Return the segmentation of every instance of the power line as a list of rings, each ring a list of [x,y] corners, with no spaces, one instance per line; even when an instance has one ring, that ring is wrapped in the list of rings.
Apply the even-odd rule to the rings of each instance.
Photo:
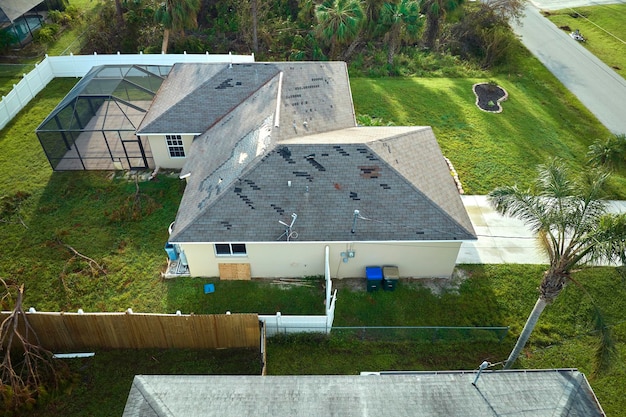
[[[574,9],[569,7],[569,11],[570,10],[580,17],[581,17],[598,28],[616,39],[623,44],[626,44],[626,41],[623,40],[617,36],[607,30],[603,28],[580,13]]]

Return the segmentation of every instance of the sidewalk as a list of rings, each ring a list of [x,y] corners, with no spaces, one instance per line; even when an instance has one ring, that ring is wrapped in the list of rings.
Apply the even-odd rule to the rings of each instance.
[[[488,203],[487,196],[477,196],[461,196],[463,202],[478,236],[478,240],[471,242],[463,242],[457,260],[457,264],[500,264],[504,263],[519,264],[547,264],[548,260],[535,236],[523,222],[517,219],[501,216]],[[610,201],[608,209],[611,213],[626,212],[626,201]]]

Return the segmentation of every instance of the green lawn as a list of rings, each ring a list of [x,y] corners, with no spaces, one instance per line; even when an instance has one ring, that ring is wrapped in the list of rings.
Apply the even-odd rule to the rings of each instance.
[[[569,28],[568,33],[578,28],[587,40],[583,45],[596,56],[626,79],[626,27],[624,23],[626,18],[626,4],[612,4],[590,7],[580,7],[549,12],[548,18],[558,27]]]
[[[351,84],[356,113],[384,119],[398,125],[427,125],[432,126],[445,156],[451,160],[457,171],[466,194],[485,194],[497,186],[518,183],[526,187],[535,176],[535,166],[555,156],[565,159],[576,171],[582,171],[586,162],[587,147],[597,138],[607,137],[610,133],[567,91],[544,69],[536,68],[534,73],[508,76],[500,75],[492,78],[509,93],[509,98],[502,103],[503,112],[498,114],[484,112],[478,109],[472,89],[474,83],[491,81],[489,79],[409,78],[351,78]],[[624,198],[626,194],[626,177],[613,177],[611,192],[614,197]]]

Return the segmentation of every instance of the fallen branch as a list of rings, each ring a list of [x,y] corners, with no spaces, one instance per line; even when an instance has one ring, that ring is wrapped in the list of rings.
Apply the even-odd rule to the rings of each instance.
[[[39,391],[47,386],[53,385],[58,388],[59,377],[56,366],[52,361],[52,353],[41,346],[40,340],[31,325],[23,309],[24,284],[18,287],[14,285],[10,286],[0,278],[6,292],[2,299],[5,300],[10,299],[14,304],[12,311],[0,324],[0,349],[4,354],[0,366],[0,395],[6,407],[12,410],[17,410],[26,404],[35,402]],[[13,357],[21,359],[19,363],[13,363]],[[21,350],[21,354],[11,354]]]

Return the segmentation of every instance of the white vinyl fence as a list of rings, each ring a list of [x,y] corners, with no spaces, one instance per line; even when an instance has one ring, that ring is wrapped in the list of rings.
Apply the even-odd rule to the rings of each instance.
[[[254,62],[254,55],[210,54],[127,54],[99,55],[94,53],[93,55],[46,56],[44,60],[36,65],[34,69],[24,76],[18,84],[14,85],[12,91],[2,98],[0,102],[0,129],[4,128],[30,101],[37,94],[44,89],[49,82],[56,77],[83,77],[92,67],[102,65],[126,64],[147,65],[172,65],[176,63],[191,62],[195,63],[212,62],[240,63],[245,62]]]
[[[326,290],[325,315],[282,315],[279,311],[274,315],[259,315],[259,320],[264,322],[267,336],[270,337],[279,334],[309,332],[330,333],[333,325],[337,291],[332,292],[332,282],[330,274],[329,261],[329,247],[325,246],[325,278]]]

